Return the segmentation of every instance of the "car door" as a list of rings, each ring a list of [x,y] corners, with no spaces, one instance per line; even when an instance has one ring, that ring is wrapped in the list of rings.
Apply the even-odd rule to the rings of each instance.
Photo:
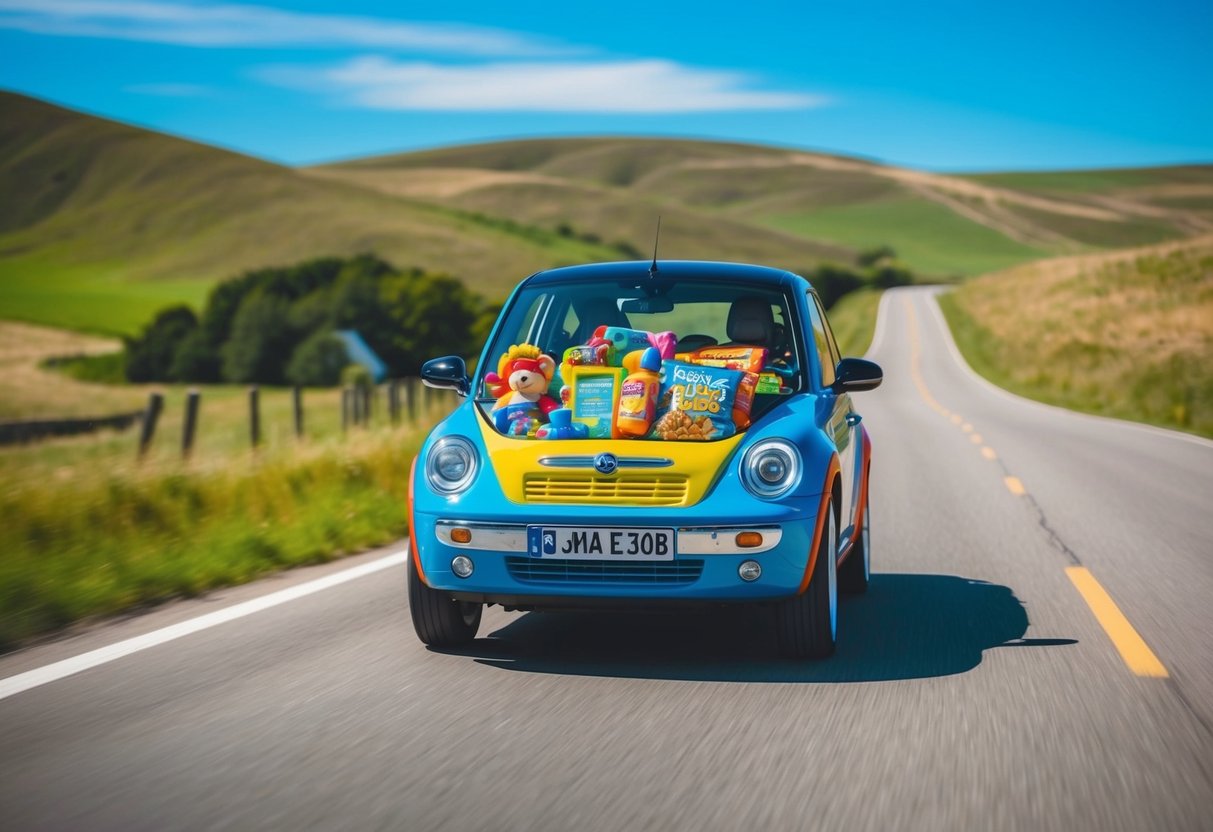
[[[828,411],[825,427],[826,432],[834,441],[839,457],[841,482],[840,528],[840,540],[853,536],[852,526],[858,480],[856,476],[858,432],[853,427],[859,422],[848,393],[837,393],[829,387],[834,383],[835,369],[840,359],[837,346],[816,293],[810,291],[808,301],[814,343],[820,363],[822,392]]]

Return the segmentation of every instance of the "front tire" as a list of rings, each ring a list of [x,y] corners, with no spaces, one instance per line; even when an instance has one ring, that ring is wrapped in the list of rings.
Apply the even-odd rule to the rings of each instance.
[[[867,591],[870,579],[870,548],[871,544],[870,523],[870,500],[865,493],[862,526],[847,558],[838,569],[838,581],[840,590],[847,594],[862,594]]]
[[[808,588],[801,594],[781,602],[775,608],[777,635],[780,652],[787,658],[826,658],[835,652],[837,628],[837,524],[832,500],[826,509],[827,521],[816,555],[816,560]]]
[[[466,645],[474,639],[480,624],[483,608],[479,603],[461,602],[452,598],[447,593],[428,587],[420,577],[413,559],[409,557],[409,603],[413,624],[418,638],[426,645],[438,648],[450,648]]]

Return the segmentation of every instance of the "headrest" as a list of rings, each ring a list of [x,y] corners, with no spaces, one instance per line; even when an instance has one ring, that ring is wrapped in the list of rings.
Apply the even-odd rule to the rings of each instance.
[[[770,346],[774,332],[774,322],[770,302],[759,297],[747,296],[736,299],[730,308],[727,321],[727,333],[730,340],[734,342],[766,346]]]

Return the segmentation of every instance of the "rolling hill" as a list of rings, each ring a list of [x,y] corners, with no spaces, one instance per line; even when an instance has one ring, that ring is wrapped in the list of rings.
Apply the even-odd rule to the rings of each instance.
[[[16,94],[0,92],[0,316],[101,332],[130,333],[168,302],[200,302],[215,281],[256,266],[289,263],[315,256],[373,251],[397,264],[453,273],[489,297],[500,297],[525,273],[550,265],[630,257],[650,250],[656,216],[662,215],[662,257],[754,261],[803,270],[825,260],[848,261],[861,248],[889,244],[917,271],[940,276],[979,274],[1035,259],[1186,237],[1213,229],[1213,166],[1125,171],[943,176],[844,157],[734,143],[632,138],[539,139],[454,147],[295,169],[62,108]]]

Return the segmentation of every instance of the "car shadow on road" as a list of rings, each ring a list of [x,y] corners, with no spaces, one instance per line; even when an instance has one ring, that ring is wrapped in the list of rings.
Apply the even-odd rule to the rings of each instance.
[[[925,678],[963,673],[979,665],[986,649],[1004,646],[1057,646],[1075,643],[1073,639],[1023,639],[1029,620],[1022,604],[1009,588],[956,575],[874,574],[866,595],[842,598],[839,615],[840,638],[835,656],[825,661],[790,661],[778,656],[772,611],[761,607],[732,607],[663,613],[602,611],[529,613],[463,649],[437,652],[470,657],[485,665],[521,672],[608,677],[700,681],[839,683]]]

